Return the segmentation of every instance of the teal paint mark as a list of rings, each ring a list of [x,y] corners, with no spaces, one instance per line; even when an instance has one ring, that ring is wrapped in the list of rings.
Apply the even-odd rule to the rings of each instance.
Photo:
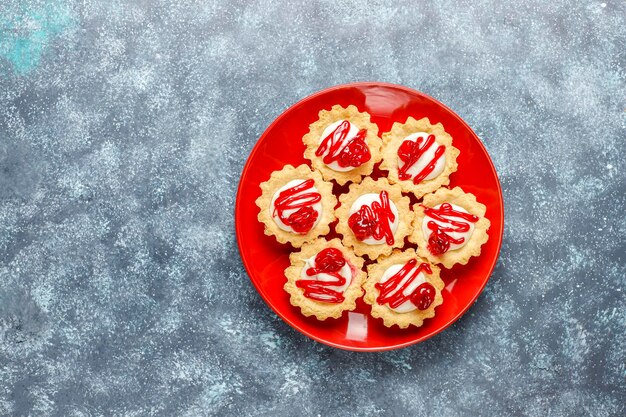
[[[53,38],[71,26],[74,21],[73,12],[66,2],[53,0],[43,1],[29,1],[17,0],[17,5],[0,8],[0,60],[7,60],[11,65],[14,72],[20,75],[26,75],[37,67],[44,52]]]

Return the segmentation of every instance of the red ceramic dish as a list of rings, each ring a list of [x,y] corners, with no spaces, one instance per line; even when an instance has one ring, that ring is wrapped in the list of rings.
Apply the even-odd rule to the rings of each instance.
[[[461,118],[438,101],[417,91],[393,84],[367,82],[336,86],[309,96],[289,108],[270,125],[254,147],[242,172],[235,209],[236,233],[242,260],[252,282],[264,300],[283,320],[302,333],[322,343],[342,349],[358,351],[380,351],[400,348],[423,341],[447,328],[471,306],[485,286],[497,261],[502,241],[504,212],[501,188],[491,159],[477,136]],[[458,172],[452,174],[450,187],[461,186],[465,191],[475,194],[479,202],[487,206],[487,216],[491,222],[488,241],[482,248],[482,256],[472,258],[466,266],[458,265],[450,270],[442,269],[442,277],[447,285],[443,292],[444,303],[436,309],[435,317],[426,321],[422,327],[403,329],[385,327],[380,319],[375,319],[369,315],[369,307],[360,299],[354,312],[346,312],[340,319],[319,320],[302,316],[298,308],[291,306],[288,294],[282,289],[286,279],[283,272],[289,265],[289,253],[294,249],[289,245],[280,245],[273,237],[264,235],[264,225],[257,221],[258,208],[254,203],[261,193],[259,184],[269,178],[271,173],[287,164],[295,166],[308,162],[303,158],[304,146],[300,138],[308,131],[309,124],[317,120],[319,110],[331,108],[335,103],[345,107],[351,104],[371,114],[373,122],[378,124],[381,133],[389,130],[395,121],[404,123],[409,115],[415,118],[429,117],[431,123],[441,122],[453,138],[454,144],[460,151]]]

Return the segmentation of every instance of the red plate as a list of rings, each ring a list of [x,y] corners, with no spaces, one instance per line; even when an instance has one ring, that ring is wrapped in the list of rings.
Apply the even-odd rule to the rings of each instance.
[[[392,84],[369,82],[341,85],[324,90],[305,98],[288,109],[271,124],[260,138],[250,155],[241,175],[235,210],[236,232],[241,257],[252,282],[264,300],[283,320],[302,333],[324,344],[343,349],[359,351],[380,351],[400,348],[423,341],[445,329],[458,319],[474,302],[486,284],[496,263],[501,245],[503,230],[503,205],[501,189],[493,163],[478,137],[460,117],[438,101],[415,90]],[[373,122],[378,124],[381,133],[389,131],[394,121],[404,123],[409,115],[417,119],[428,117],[432,123],[441,122],[453,138],[455,147],[460,149],[459,170],[451,176],[451,187],[460,186],[467,192],[474,193],[479,201],[487,206],[487,216],[491,222],[488,242],[483,246],[481,256],[472,258],[467,265],[441,271],[446,286],[443,292],[444,303],[436,309],[436,315],[419,328],[398,329],[385,327],[380,320],[369,316],[370,307],[360,300],[355,311],[346,313],[339,319],[318,320],[301,315],[299,309],[290,305],[288,294],[283,289],[285,268],[289,266],[289,253],[293,250],[290,245],[279,245],[273,237],[264,235],[264,225],[257,221],[258,209],[254,201],[262,194],[258,184],[269,179],[271,172],[282,169],[285,164],[297,165],[308,162],[303,158],[304,146],[300,138],[308,131],[309,124],[317,120],[319,110],[331,108],[335,103],[345,107],[351,104],[371,114]]]

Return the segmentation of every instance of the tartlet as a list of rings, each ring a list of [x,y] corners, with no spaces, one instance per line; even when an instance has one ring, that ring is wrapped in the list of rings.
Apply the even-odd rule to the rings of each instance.
[[[376,318],[381,318],[387,328],[397,324],[401,329],[411,326],[421,327],[425,319],[435,317],[435,308],[443,303],[442,291],[444,287],[444,283],[440,277],[440,269],[417,255],[414,249],[408,249],[403,252],[396,250],[389,256],[379,258],[377,262],[368,266],[368,276],[364,285],[365,293],[364,301],[371,305],[371,315]]]
[[[451,135],[447,133],[441,123],[432,125],[427,117],[417,120],[409,116],[404,124],[395,122],[390,131],[383,134],[383,159],[380,168],[389,172],[388,177],[390,183],[398,183],[404,192],[413,193],[418,199],[424,195],[450,183],[450,175],[459,168],[456,160],[460,151],[452,145],[453,139]]]
[[[322,238],[310,243],[303,245],[301,250],[290,254],[291,265],[285,270],[287,281],[284,286],[285,291],[290,294],[290,302],[294,307],[299,307],[304,316],[314,316],[319,320],[324,320],[328,318],[338,318],[346,311],[353,310],[356,306],[356,300],[363,295],[362,284],[366,275],[362,269],[364,260],[356,255],[336,238],[328,241]]]
[[[402,248],[405,243],[405,237],[410,234],[413,215],[410,209],[410,201],[408,197],[403,197],[399,186],[390,184],[385,178],[381,178],[376,181],[368,177],[359,184],[351,184],[349,192],[338,197],[341,204],[336,210],[336,216],[339,220],[335,230],[343,236],[344,245],[352,247],[357,255],[366,255],[373,260],[379,256],[389,254],[395,248]]]
[[[490,221],[484,217],[486,212],[486,206],[478,202],[473,194],[464,192],[459,186],[452,189],[442,188],[434,193],[424,196],[423,202],[413,205],[413,211],[415,216],[413,222],[413,233],[408,237],[410,241],[418,245],[418,254],[434,263],[440,264],[449,269],[456,264],[466,264],[472,256],[479,256],[481,252],[481,246],[489,240],[487,232],[490,226]]]
[[[335,105],[329,110],[321,110],[316,121],[309,126],[309,131],[302,139],[306,147],[304,157],[310,161],[313,168],[321,173],[325,180],[334,180],[341,185],[351,181],[357,183],[361,181],[362,177],[371,174],[376,163],[380,161],[382,141],[378,136],[378,126],[370,121],[369,113],[359,111],[355,105],[349,105],[346,109],[339,105]]]
[[[282,170],[273,172],[269,180],[260,184],[262,194],[255,202],[259,209],[258,220],[265,224],[265,234],[274,236],[279,243],[290,243],[295,247],[299,247],[306,243],[326,234],[330,231],[329,224],[335,220],[334,209],[337,201],[332,192],[332,184],[323,180],[319,173],[311,170],[308,166],[303,164],[295,168],[287,164]]]

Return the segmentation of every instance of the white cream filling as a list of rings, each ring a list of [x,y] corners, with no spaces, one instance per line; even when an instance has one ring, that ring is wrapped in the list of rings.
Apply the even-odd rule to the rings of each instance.
[[[449,250],[456,250],[466,245],[471,237],[474,230],[474,222],[469,222],[459,217],[446,215],[445,217],[452,220],[467,223],[469,224],[469,228],[467,232],[445,232],[446,234],[455,239],[464,238],[464,242],[457,244],[451,242]],[[445,223],[434,219],[428,216],[425,216],[422,223],[422,232],[427,242],[433,230],[428,228],[428,223],[432,221],[444,228],[452,226],[448,223]],[[465,209],[459,206],[451,204],[452,208],[457,211],[464,213],[469,213]],[[438,205],[433,208],[438,209],[442,205]]]
[[[360,130],[357,126],[348,121],[350,128],[347,135],[342,142],[340,147],[337,152],[337,154],[341,152],[345,146],[349,143],[352,138],[357,135]],[[337,127],[346,120],[340,120],[327,126],[319,139],[319,143],[320,143],[337,128]],[[334,171],[345,172],[353,170],[355,167],[347,166],[349,167],[341,167],[336,160],[331,162],[332,163],[326,165]],[[327,149],[325,153],[319,157],[323,158],[329,153],[330,149]],[[328,148],[330,148],[330,143],[334,143],[332,140],[329,144]],[[366,144],[368,139],[365,139]]]
[[[361,207],[366,205],[371,207],[372,203],[376,201],[381,205],[380,195],[376,193],[369,193],[358,197],[351,207],[350,212],[350,216],[356,212],[360,210]],[[393,201],[389,198],[389,205],[391,210],[394,215],[394,221],[390,223],[391,230],[394,237],[399,224],[399,218],[398,211]],[[381,239],[375,239],[372,237],[367,238],[362,242],[371,245],[376,245],[386,243],[384,235]]]
[[[337,278],[329,274],[325,273],[321,273],[311,276],[307,275],[306,271],[311,268],[315,268],[315,255],[305,261],[305,264],[301,271],[300,278],[304,280],[313,280],[325,282],[333,282],[337,281]],[[339,275],[343,277],[346,281],[344,285],[338,286],[328,286],[325,288],[331,289],[338,292],[343,294],[350,284],[352,279],[352,272],[350,266],[347,261],[339,271]],[[324,297],[321,294],[320,297]]]
[[[406,172],[413,178],[418,174],[429,164],[430,164],[435,157],[435,151],[439,148],[440,144],[436,141],[425,151],[415,164],[412,165]],[[423,180],[430,180],[440,175],[444,171],[446,160],[445,152],[437,161],[433,170]],[[425,132],[416,132],[404,138],[403,142],[409,140],[407,141],[417,142],[420,137],[422,139],[421,144],[424,143],[430,134]],[[401,169],[405,164],[398,156],[398,168]]]
[[[404,295],[408,297],[416,290],[418,286],[427,281],[422,270],[418,274],[402,293]],[[395,308],[390,307],[389,304],[384,304],[390,309],[398,313],[406,313],[414,310],[418,308],[408,299],[407,300]],[[388,268],[384,273],[380,280],[380,283],[384,283],[401,270],[406,264],[396,264]],[[396,294],[413,274],[416,269],[421,265],[418,262],[401,281],[397,287],[389,294],[392,295]]]
[[[270,206],[270,213],[277,226],[281,229],[288,232],[297,233],[291,226],[285,224],[280,218],[278,214],[278,210],[275,209],[275,202],[282,191],[292,188],[304,182],[306,180],[298,179],[289,182],[274,193]],[[314,227],[318,224],[322,215],[322,206],[321,200],[311,206],[318,214],[318,216],[313,226]],[[296,196],[309,193],[320,193],[314,185],[312,188],[299,192]],[[295,209],[289,209],[282,212],[283,218],[288,218],[293,213],[301,208],[297,208]]]

